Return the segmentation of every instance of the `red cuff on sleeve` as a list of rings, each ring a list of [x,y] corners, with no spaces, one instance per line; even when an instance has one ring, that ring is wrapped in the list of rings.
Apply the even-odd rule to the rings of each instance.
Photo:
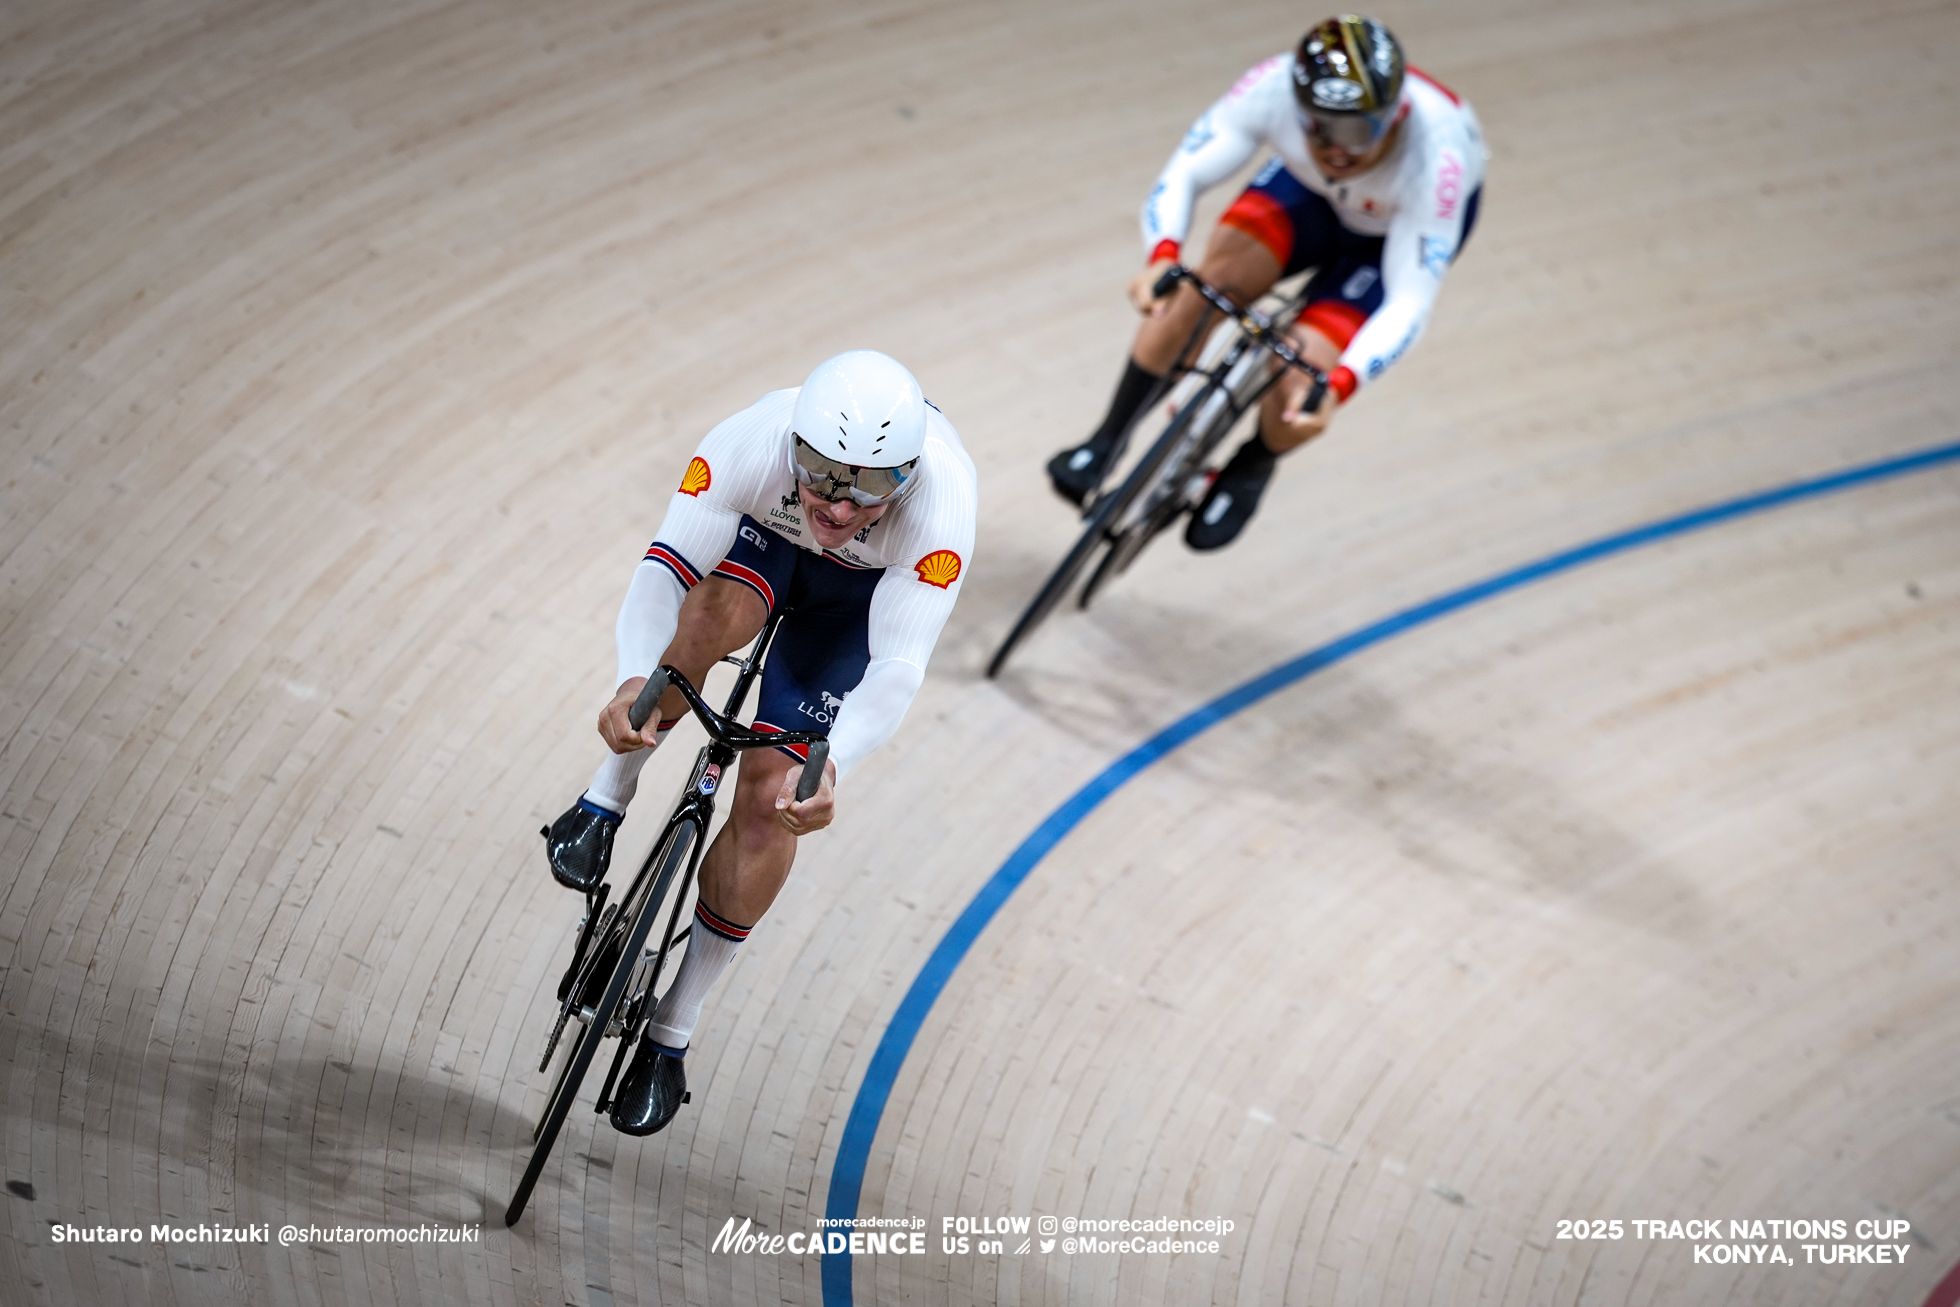
[[[1341,402],[1345,403],[1350,399],[1358,383],[1356,376],[1348,366],[1340,365],[1328,378],[1328,385],[1338,395]]]
[[[1147,261],[1153,264],[1158,261],[1167,259],[1174,261],[1178,259],[1180,252],[1180,246],[1179,242],[1167,238],[1160,241],[1152,251]]]

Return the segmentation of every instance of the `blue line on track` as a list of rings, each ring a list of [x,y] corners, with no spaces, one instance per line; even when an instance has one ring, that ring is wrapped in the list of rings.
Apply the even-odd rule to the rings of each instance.
[[[832,1172],[825,1217],[835,1220],[856,1217],[868,1155],[895,1081],[926,1018],[960,962],[1002,906],[1047,854],[1102,802],[1140,772],[1207,729],[1308,676],[1389,638],[1490,598],[1601,559],[1769,509],[1960,461],[1958,442],[1719,503],[1590,542],[1469,585],[1414,606],[1309,651],[1195,709],[1117,759],[1058,807],[1015,849],[950,926],[901,1001],[874,1052],[847,1119]],[[823,1257],[822,1278],[824,1307],[852,1307],[851,1256],[846,1252]]]

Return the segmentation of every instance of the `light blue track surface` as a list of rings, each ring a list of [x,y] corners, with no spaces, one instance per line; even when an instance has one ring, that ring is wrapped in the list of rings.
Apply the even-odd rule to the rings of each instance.
[[[1054,810],[1006,859],[947,930],[902,999],[875,1050],[850,1111],[833,1168],[825,1215],[831,1219],[855,1217],[869,1153],[897,1076],[925,1020],[958,965],[1006,901],[1050,851],[1094,809],[1137,774],[1205,730],[1322,669],[1392,637],[1472,605],[1594,561],[1781,506],[1960,461],[1959,442],[1726,501],[1590,542],[1441,595],[1311,650],[1197,708],[1117,759]],[[852,1266],[848,1252],[823,1257],[824,1307],[851,1307]]]

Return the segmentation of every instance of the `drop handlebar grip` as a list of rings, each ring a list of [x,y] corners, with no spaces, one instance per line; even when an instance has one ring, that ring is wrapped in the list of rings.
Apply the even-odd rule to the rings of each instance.
[[[1152,295],[1154,299],[1160,299],[1170,294],[1186,273],[1182,265],[1175,264],[1162,274],[1153,286]]]
[[[1324,379],[1316,376],[1311,388],[1304,402],[1303,411],[1310,414],[1318,410],[1327,391],[1327,385]]]
[[[642,729],[647,721],[657,710],[659,701],[668,686],[669,677],[664,669],[657,669],[650,677],[629,710],[629,723],[635,731]]]
[[[797,786],[795,798],[799,803],[812,797],[820,787],[830,747],[827,740],[821,740],[809,746],[807,759]]]

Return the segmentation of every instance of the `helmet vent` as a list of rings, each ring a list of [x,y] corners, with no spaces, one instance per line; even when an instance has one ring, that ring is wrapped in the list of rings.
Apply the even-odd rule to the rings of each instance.
[[[869,464],[883,468],[908,464],[919,451],[925,437],[925,406],[916,380],[897,361],[875,351],[855,350],[834,356],[813,370],[795,399],[790,425],[814,433],[807,439],[818,455],[848,465]]]

